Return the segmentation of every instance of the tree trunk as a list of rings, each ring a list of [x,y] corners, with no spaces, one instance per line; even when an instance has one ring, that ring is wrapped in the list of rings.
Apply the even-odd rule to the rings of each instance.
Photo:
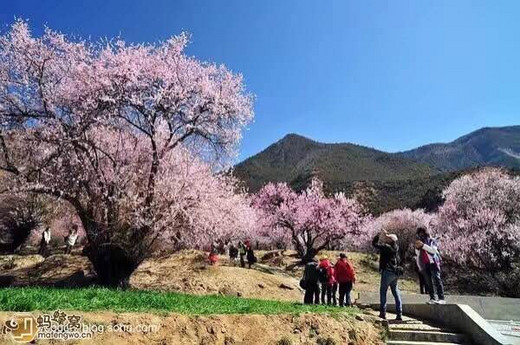
[[[83,252],[89,259],[93,265],[98,277],[98,283],[103,286],[125,288],[129,287],[129,279],[131,275],[140,263],[121,247],[115,244],[104,244],[98,245],[90,243],[84,248]]]
[[[305,252],[302,257],[301,261],[304,265],[305,264],[313,260],[313,259],[317,253],[317,252],[314,248],[310,247],[312,248],[307,248]]]
[[[21,226],[11,225],[11,229],[7,230],[11,232],[11,241],[7,243],[0,243],[0,254],[12,254],[16,252],[16,250],[24,244],[30,235],[32,231],[36,226],[36,224],[22,224]]]

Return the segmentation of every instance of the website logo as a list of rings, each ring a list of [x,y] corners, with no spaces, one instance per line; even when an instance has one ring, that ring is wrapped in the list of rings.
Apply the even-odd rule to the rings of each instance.
[[[34,340],[38,332],[38,325],[36,320],[33,315],[29,314],[17,314],[17,315],[6,321],[3,327],[3,333],[5,334],[10,333],[13,340],[17,342],[24,343],[28,343]]]

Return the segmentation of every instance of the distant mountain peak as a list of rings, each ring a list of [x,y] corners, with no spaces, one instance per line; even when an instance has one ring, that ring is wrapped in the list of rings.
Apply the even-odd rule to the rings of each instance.
[[[385,152],[362,146],[348,143],[322,143],[292,132],[259,153],[238,164],[235,168],[235,174],[245,181],[251,191],[256,191],[269,181],[277,182],[281,181],[290,183],[296,188],[305,187],[303,184],[309,181],[310,172],[319,172],[319,176],[326,181],[399,180],[431,175],[430,168],[423,164]]]
[[[302,135],[295,133],[289,133],[285,135],[281,140],[298,139],[311,140],[311,139]]]
[[[454,171],[482,166],[500,166],[510,168],[520,168],[520,162],[517,155],[520,151],[520,126],[509,126],[507,127],[485,127],[472,132],[461,137],[449,143],[425,145],[415,149],[399,153],[401,156],[436,167],[442,171]]]
[[[361,200],[375,214],[397,208],[408,207],[426,207],[432,199],[438,200],[438,193],[464,170],[484,166],[500,166],[508,168],[520,168],[520,126],[486,127],[463,136],[449,143],[441,143],[429,144],[406,152],[390,153],[367,147],[348,143],[322,143],[295,133],[290,133],[257,154],[236,165],[234,172],[236,176],[243,180],[250,192],[255,192],[268,182],[286,182],[296,189],[301,189],[307,186],[315,175],[320,177],[329,191],[342,191]]]
[[[312,139],[302,135],[295,133],[290,133],[285,135],[282,139],[279,140],[275,143],[295,142],[307,142],[319,144],[323,144]]]

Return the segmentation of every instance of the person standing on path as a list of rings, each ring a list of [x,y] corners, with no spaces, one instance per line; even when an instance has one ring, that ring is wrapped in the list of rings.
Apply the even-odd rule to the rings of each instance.
[[[69,234],[65,237],[66,247],[65,254],[70,254],[77,240],[78,236],[78,227],[75,223],[74,225],[73,223],[72,228],[69,232]]]
[[[239,241],[238,248],[239,249],[240,263],[241,267],[244,268],[245,266],[245,258],[247,251],[245,244],[241,241]]]
[[[230,264],[234,266],[236,265],[236,261],[238,260],[238,248],[234,246],[234,245],[231,241],[229,245],[229,250]]]
[[[338,288],[338,284],[335,277],[335,270],[334,266],[330,265],[328,269],[328,275],[329,281],[328,279],[327,294],[327,304],[336,306],[337,304],[337,300],[336,295]]]
[[[441,261],[437,243],[430,235],[427,229],[423,227],[417,229],[417,239],[415,247],[416,249],[416,260],[417,266],[422,274],[424,275],[426,284],[430,299],[427,303],[430,304],[445,304],[443,282],[442,282],[440,265]],[[438,300],[434,297],[437,292]]]
[[[44,231],[42,233],[42,237],[41,239],[38,253],[44,257],[47,257],[49,253],[49,249],[51,238],[51,232],[50,227],[46,227]]]
[[[348,306],[352,306],[351,298],[350,294],[356,279],[355,274],[354,268],[351,262],[347,258],[346,253],[341,253],[339,258],[334,268],[335,275],[335,279],[339,286],[339,307]]]
[[[313,259],[309,262],[305,266],[304,272],[302,280],[302,284],[305,289],[304,300],[304,304],[319,304],[320,294],[320,290],[318,282],[319,280],[318,265],[315,259]]]
[[[324,255],[320,257],[319,267],[318,265],[319,280],[321,287],[321,304],[326,304],[326,295],[330,295],[329,280],[329,276],[331,265],[328,257]],[[330,297],[327,302],[330,304]]]
[[[381,234],[376,235],[373,239],[372,244],[380,253],[379,270],[381,274],[380,293],[380,318],[386,319],[387,292],[389,287],[395,300],[396,310],[396,320],[402,321],[402,302],[398,285],[398,280],[402,270],[399,266],[399,256],[398,237],[394,234],[387,234],[386,230],[382,230]]]
[[[248,264],[248,268],[250,269],[252,265],[256,263],[257,261],[257,259],[255,255],[254,254],[254,250],[253,250],[251,245],[249,244],[247,247],[246,259],[247,259]]]
[[[419,268],[417,263],[416,265],[414,265],[414,270],[417,275],[419,279],[419,290],[420,294],[429,294],[428,289],[426,282],[426,279],[423,273],[422,274]],[[417,254],[414,258],[415,261],[417,262]]]

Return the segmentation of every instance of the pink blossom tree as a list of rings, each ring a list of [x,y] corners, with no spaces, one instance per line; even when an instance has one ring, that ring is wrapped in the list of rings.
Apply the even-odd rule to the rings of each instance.
[[[361,226],[366,220],[362,206],[355,200],[346,198],[344,194],[340,193],[330,197],[324,195],[322,182],[317,179],[313,179],[310,187],[299,194],[295,192],[284,183],[275,184],[271,183],[263,187],[253,198],[253,205],[259,210],[261,223],[260,230],[263,236],[273,238],[274,242],[290,241],[304,262],[308,262],[319,251],[346,238],[352,238],[359,234]]]
[[[199,61],[183,53],[189,37],[184,33],[159,44],[129,45],[120,40],[97,43],[70,40],[62,34],[46,29],[43,37],[33,37],[26,22],[18,21],[12,25],[11,30],[0,37],[0,168],[9,176],[10,184],[6,192],[21,191],[49,195],[69,203],[75,210],[85,230],[88,242],[85,251],[93,263],[101,283],[108,285],[125,285],[131,272],[150,254],[150,250],[158,239],[173,233],[176,240],[198,242],[188,226],[178,237],[175,224],[193,224],[192,210],[211,209],[206,202],[221,200],[218,210],[232,208],[245,199],[231,194],[232,179],[213,175],[216,168],[225,167],[234,153],[243,128],[252,118],[252,97],[245,92],[242,77],[232,73],[224,67]],[[198,185],[198,195],[189,189]],[[208,217],[216,229],[216,218]],[[222,187],[224,192],[215,192]]]
[[[520,240],[520,178],[510,176],[502,170],[488,168],[456,179],[444,191],[445,204],[439,209],[434,225],[436,230],[441,236],[443,247],[443,255],[452,260],[463,267],[472,269],[482,273],[482,278],[491,278],[495,282],[498,292],[509,296],[520,297]]]
[[[433,215],[425,213],[422,209],[414,210],[407,209],[405,208],[391,211],[383,214],[373,220],[366,225],[365,230],[369,240],[363,239],[366,245],[371,247],[371,239],[383,229],[390,233],[396,234],[398,238],[401,259],[405,260],[410,258],[414,251],[414,245],[416,237],[416,230],[420,227],[429,228]]]

